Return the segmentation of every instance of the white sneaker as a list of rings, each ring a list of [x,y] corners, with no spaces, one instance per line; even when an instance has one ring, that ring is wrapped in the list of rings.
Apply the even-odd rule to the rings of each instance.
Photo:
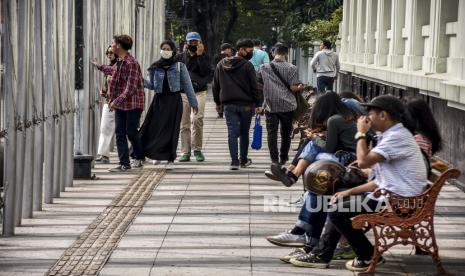
[[[307,240],[305,234],[301,235],[296,235],[289,232],[291,231],[288,231],[284,232],[274,236],[269,236],[265,238],[271,243],[275,245],[287,247],[301,247],[305,246]]]
[[[141,160],[134,159],[131,165],[132,168],[137,169],[142,169],[143,167],[143,162],[145,161]]]
[[[170,170],[174,169],[174,162],[168,162],[165,166],[165,170]]]
[[[307,254],[305,250],[302,248],[298,248],[288,254],[284,256],[279,258],[282,261],[288,263],[290,263],[290,260],[294,258],[296,258],[303,255]]]
[[[159,160],[153,160],[151,161],[153,165],[157,165],[161,164],[161,161]]]

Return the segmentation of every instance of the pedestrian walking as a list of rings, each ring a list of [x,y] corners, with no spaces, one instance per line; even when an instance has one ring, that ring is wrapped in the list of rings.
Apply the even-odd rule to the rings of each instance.
[[[256,72],[257,71],[259,70],[261,65],[269,62],[270,60],[268,54],[264,51],[262,50],[261,45],[261,41],[259,40],[253,40],[254,47],[253,54],[253,55],[250,61],[253,65]]]
[[[119,161],[119,166],[109,170],[112,172],[122,172],[130,170],[132,168],[143,168],[143,163],[144,155],[142,147],[137,131],[139,124],[141,114],[144,107],[144,96],[143,79],[139,63],[128,51],[132,48],[133,42],[132,38],[128,35],[123,34],[113,36],[112,50],[119,58],[114,66],[108,66],[99,64],[96,60],[92,60],[92,64],[101,71],[108,74],[112,74],[109,90],[110,92],[108,100],[109,108],[111,112],[115,111],[115,129],[116,139]],[[132,145],[134,160],[130,165],[128,143],[128,138]]]
[[[210,78],[211,70],[210,59],[205,52],[204,45],[201,40],[201,36],[196,32],[191,32],[186,35],[187,48],[183,53],[176,55],[176,60],[184,63],[187,67],[196,96],[198,104],[198,113],[192,114],[188,99],[186,95],[182,93],[183,107],[183,112],[181,122],[181,128],[180,132],[181,138],[181,147],[182,155],[179,160],[181,162],[186,162],[190,161],[191,152],[192,148],[196,161],[201,162],[205,160],[202,150],[203,144],[203,124],[204,114],[207,92],[207,84]]]
[[[266,122],[268,145],[272,164],[275,163],[285,164],[289,157],[288,155],[291,143],[292,125],[294,111],[297,107],[296,99],[293,93],[301,93],[305,88],[298,78],[298,71],[295,65],[286,62],[286,57],[288,53],[288,47],[282,44],[275,45],[275,56],[272,62],[261,65],[260,69],[257,74],[259,83],[263,85],[263,92]],[[278,131],[281,124],[281,145],[278,152]]]
[[[215,63],[215,69],[217,65],[223,58],[230,57],[233,55],[233,50],[231,44],[227,43],[223,43],[221,46],[221,50],[220,54],[216,55],[214,59]],[[218,111],[217,110],[218,116],[217,118],[223,118],[224,114],[223,110],[223,106],[222,105]]]
[[[252,160],[248,158],[249,134],[251,121],[254,113],[262,113],[262,97],[261,93],[258,89],[255,70],[249,61],[253,54],[253,41],[246,39],[242,39],[237,42],[236,48],[238,49],[236,56],[222,59],[216,68],[214,76],[213,89],[214,100],[218,110],[223,104],[226,122],[228,130],[228,143],[231,159],[230,170],[239,170],[239,166],[244,168],[251,165]],[[238,138],[240,141],[240,158],[238,158]]]
[[[176,55],[174,42],[167,40],[162,42],[160,46],[161,52],[161,58],[155,62],[148,68],[149,74],[144,83],[145,87],[155,92],[155,96],[148,111],[139,133],[145,156],[153,160],[157,163],[162,160],[168,160],[167,168],[171,169],[176,158],[176,151],[178,143],[180,130],[180,125],[183,112],[183,105],[181,95],[183,90],[195,115],[198,111],[198,104],[188,71],[184,63],[176,61],[175,56]]]
[[[102,112],[99,138],[96,162],[99,163],[109,163],[110,149],[111,145],[111,141],[114,135],[115,131],[115,119],[114,112],[110,112],[110,109],[108,104],[109,90],[109,85],[112,79],[111,74],[104,74],[104,82],[100,91],[100,94],[105,101],[103,105]],[[116,64],[118,56],[114,53],[111,44],[107,49],[105,54],[109,62],[108,66],[113,66]]]
[[[328,91],[333,91],[333,84],[335,79],[337,78],[337,74],[340,69],[339,59],[337,54],[331,50],[332,45],[330,41],[326,40],[323,40],[320,45],[320,51],[318,51],[312,59],[310,64],[316,74],[317,78],[317,94],[320,95]]]

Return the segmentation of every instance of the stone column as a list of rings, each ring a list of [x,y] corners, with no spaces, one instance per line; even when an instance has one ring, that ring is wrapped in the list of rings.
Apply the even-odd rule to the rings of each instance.
[[[377,29],[375,34],[376,42],[375,52],[374,59],[376,66],[387,66],[387,56],[389,49],[389,42],[387,36],[387,31],[390,27],[391,15],[390,11],[391,9],[391,0],[379,0],[377,10]]]
[[[430,26],[429,30],[430,32],[429,47],[426,47],[430,50],[425,55],[425,71],[431,73],[445,73],[447,68],[447,59],[449,52],[449,40],[446,34],[446,23],[456,21],[457,19],[458,10],[457,1],[451,0],[431,0],[430,21]]]
[[[356,54],[355,57],[355,61],[358,63],[363,63],[364,58],[365,46],[365,36],[366,26],[365,28],[366,20],[366,8],[365,8],[367,0],[357,0],[356,15],[357,13],[356,20],[356,30],[357,36],[356,34],[355,49]]]
[[[461,79],[465,79],[465,24],[465,0],[460,0],[459,3],[458,13],[458,17],[456,27],[457,25],[457,30],[455,50],[455,56],[450,58],[449,61],[452,63],[451,66],[453,69],[451,73],[457,78]]]
[[[402,67],[403,63],[403,56],[405,48],[405,44],[404,40],[402,36],[402,30],[404,26],[405,22],[405,0],[392,0],[391,19],[391,25],[389,34],[390,40],[389,44],[388,66],[392,69]]]
[[[364,40],[365,44],[364,61],[365,64],[374,64],[374,57],[376,42],[375,38],[377,14],[377,1],[368,0],[366,3],[366,10],[365,12],[366,16],[365,31]]]
[[[356,52],[355,48],[356,44],[357,35],[356,30],[356,21],[357,13],[356,15],[357,9],[356,0],[350,0],[350,8],[349,13],[350,13],[348,22],[349,24],[349,44],[348,59],[351,63],[355,61],[354,55]]]
[[[422,67],[422,60],[424,52],[424,39],[422,36],[422,25],[429,25],[430,4],[430,0],[407,0],[405,14],[405,27],[402,32],[403,36],[406,40],[405,42],[404,69],[409,71],[420,70]]]
[[[342,30],[341,47],[341,52],[340,57],[341,61],[347,61],[348,57],[348,39],[349,33],[348,29],[350,17],[350,12],[349,14],[350,8],[350,0],[344,0],[343,3],[343,17],[341,26]]]

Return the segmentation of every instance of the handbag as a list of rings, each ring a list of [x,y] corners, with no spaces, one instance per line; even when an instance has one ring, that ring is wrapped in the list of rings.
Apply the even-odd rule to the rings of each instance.
[[[262,145],[262,127],[260,121],[260,115],[256,115],[255,120],[255,124],[254,128],[252,144],[251,143],[251,148],[257,150],[261,149]]]
[[[306,101],[302,94],[303,93],[295,93],[291,90],[290,86],[284,79],[276,68],[272,62],[269,62],[270,66],[274,73],[287,88],[295,97],[297,105],[297,107],[294,111],[293,115],[293,119],[297,121],[298,120],[305,114],[310,107],[309,103]]]

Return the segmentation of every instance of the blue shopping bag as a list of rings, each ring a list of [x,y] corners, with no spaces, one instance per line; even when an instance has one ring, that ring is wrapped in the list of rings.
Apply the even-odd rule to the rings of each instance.
[[[254,128],[252,144],[251,143],[251,148],[257,150],[261,149],[262,145],[262,127],[260,121],[260,115],[256,115],[255,120],[255,124]]]

